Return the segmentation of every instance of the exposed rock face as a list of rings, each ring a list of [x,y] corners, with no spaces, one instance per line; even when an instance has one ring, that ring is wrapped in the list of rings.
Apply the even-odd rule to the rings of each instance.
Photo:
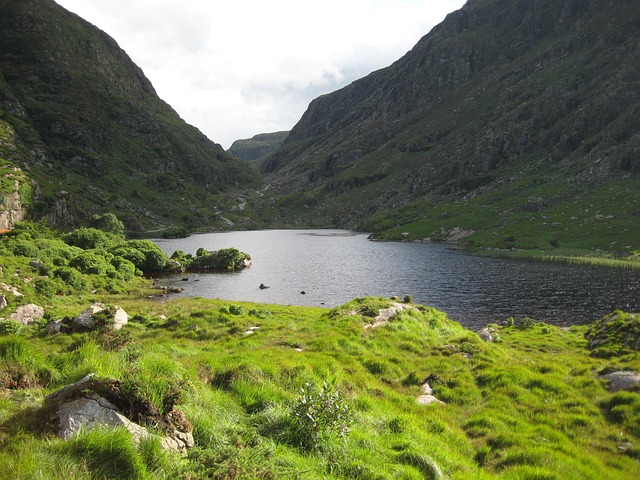
[[[16,180],[12,191],[4,194],[2,200],[0,203],[0,230],[11,229],[15,223],[22,221],[26,218],[27,211],[21,200],[19,192],[20,182]]]
[[[26,304],[28,305],[19,306],[14,313],[11,314],[9,318],[13,320],[17,321],[23,324],[31,324],[40,319],[44,318],[44,309],[38,305],[32,304]]]
[[[114,307],[113,311],[103,304],[99,303],[94,303],[87,309],[73,319],[74,326],[81,329],[91,330],[96,328],[95,315],[102,312],[108,312],[113,322],[113,330],[119,330],[128,322],[129,316],[123,309],[117,306]]]

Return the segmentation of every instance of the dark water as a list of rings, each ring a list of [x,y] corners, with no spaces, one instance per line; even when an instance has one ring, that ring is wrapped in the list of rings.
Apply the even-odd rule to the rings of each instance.
[[[163,278],[163,283],[185,287],[183,295],[267,303],[334,307],[360,296],[373,295],[386,297],[412,295],[414,302],[437,307],[468,328],[473,328],[510,317],[526,316],[555,325],[585,324],[617,309],[635,312],[640,311],[640,271],[497,259],[467,254],[452,250],[450,246],[437,244],[376,242],[368,240],[366,235],[340,230],[270,230],[205,234],[177,240],[153,240],[169,255],[178,249],[194,254],[200,246],[210,250],[233,247],[252,255],[252,266],[240,272],[226,273],[189,274]],[[261,283],[271,287],[263,290],[258,288]]]

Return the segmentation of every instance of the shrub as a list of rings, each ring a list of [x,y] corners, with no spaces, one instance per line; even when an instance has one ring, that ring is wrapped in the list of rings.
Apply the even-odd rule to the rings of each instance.
[[[233,315],[242,316],[244,315],[244,309],[242,306],[234,305],[230,305],[228,308],[228,312]]]
[[[111,261],[111,265],[115,268],[115,277],[126,281],[130,280],[135,277],[136,267],[133,262],[122,257],[117,256]]]
[[[83,273],[88,274],[105,275],[107,272],[108,264],[106,259],[104,256],[100,255],[94,251],[85,251],[71,260],[69,266],[73,267]]]
[[[128,260],[133,263],[135,267],[144,272],[155,272],[162,271],[166,265],[168,260],[167,256],[159,247],[149,240],[131,240],[110,250],[111,253]]]
[[[249,255],[234,248],[221,249],[213,252],[209,252],[201,248],[200,248],[192,262],[192,267],[199,269],[206,269],[233,270],[244,267],[245,261],[250,259]]]
[[[324,381],[320,390],[307,382],[301,390],[301,394],[294,404],[292,412],[295,428],[294,434],[297,445],[306,450],[319,450],[328,441],[334,438],[344,439],[349,432],[349,428],[353,418],[352,412],[340,392],[336,392]]]
[[[516,327],[523,330],[532,328],[536,324],[535,320],[529,317],[523,317],[523,318],[519,320]]]
[[[108,248],[119,240],[113,235],[95,228],[79,228],[63,236],[63,240],[69,245],[78,247],[86,250],[102,248]]]
[[[32,284],[37,294],[49,299],[54,297],[58,293],[59,289],[59,284],[54,280],[47,278],[39,278],[34,280]]]
[[[115,214],[111,213],[106,213],[101,215],[94,215],[90,223],[91,227],[98,229],[105,232],[112,233],[118,235],[124,235],[124,224],[119,220]]]
[[[76,290],[86,290],[87,286],[86,282],[79,271],[74,268],[68,267],[61,267],[54,270],[53,274],[55,278],[59,278],[63,281],[69,286]]]
[[[9,247],[15,256],[19,256],[33,258],[37,257],[39,251],[37,247],[30,241],[25,239],[17,239],[14,241],[9,243]]]

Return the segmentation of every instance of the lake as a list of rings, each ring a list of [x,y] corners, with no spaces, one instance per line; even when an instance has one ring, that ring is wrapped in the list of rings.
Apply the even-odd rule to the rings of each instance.
[[[357,297],[371,295],[386,297],[412,295],[414,302],[435,307],[468,328],[477,328],[491,322],[499,322],[511,316],[518,318],[525,316],[559,326],[589,323],[617,309],[633,312],[640,311],[640,271],[490,258],[457,251],[444,244],[370,241],[368,235],[342,230],[266,230],[202,234],[180,239],[158,239],[153,241],[170,256],[177,249],[193,254],[201,247],[210,250],[233,247],[250,254],[253,266],[241,271],[226,273],[193,273],[163,277],[162,284],[184,287],[184,292],[179,296],[199,297],[289,305],[335,307]],[[260,283],[268,285],[269,289],[259,289]]]

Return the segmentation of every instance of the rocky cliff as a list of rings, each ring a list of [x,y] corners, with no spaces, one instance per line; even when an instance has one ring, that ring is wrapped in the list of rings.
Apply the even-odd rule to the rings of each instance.
[[[315,99],[278,151],[261,166],[270,183],[283,192],[279,205],[301,222],[340,225],[378,231],[397,238],[404,232],[410,238],[441,237],[456,227],[482,232],[471,239],[479,243],[504,244],[512,236],[522,245],[574,244],[579,236],[594,239],[582,246],[607,247],[613,241],[628,248],[638,248],[640,170],[640,11],[636,1],[583,0],[473,0],[447,18],[418,42],[414,48],[398,61],[334,93]],[[541,206],[534,216],[526,212],[527,201]]]
[[[80,223],[91,214],[109,211],[117,213],[130,230],[159,229],[176,226],[215,226],[222,221],[216,212],[237,201],[229,191],[256,184],[257,178],[249,168],[181,119],[172,108],[159,98],[148,79],[111,37],[50,0],[0,0],[0,119],[14,131],[16,147],[8,159],[25,171],[37,185],[32,214],[35,218],[48,218],[60,227]]]

